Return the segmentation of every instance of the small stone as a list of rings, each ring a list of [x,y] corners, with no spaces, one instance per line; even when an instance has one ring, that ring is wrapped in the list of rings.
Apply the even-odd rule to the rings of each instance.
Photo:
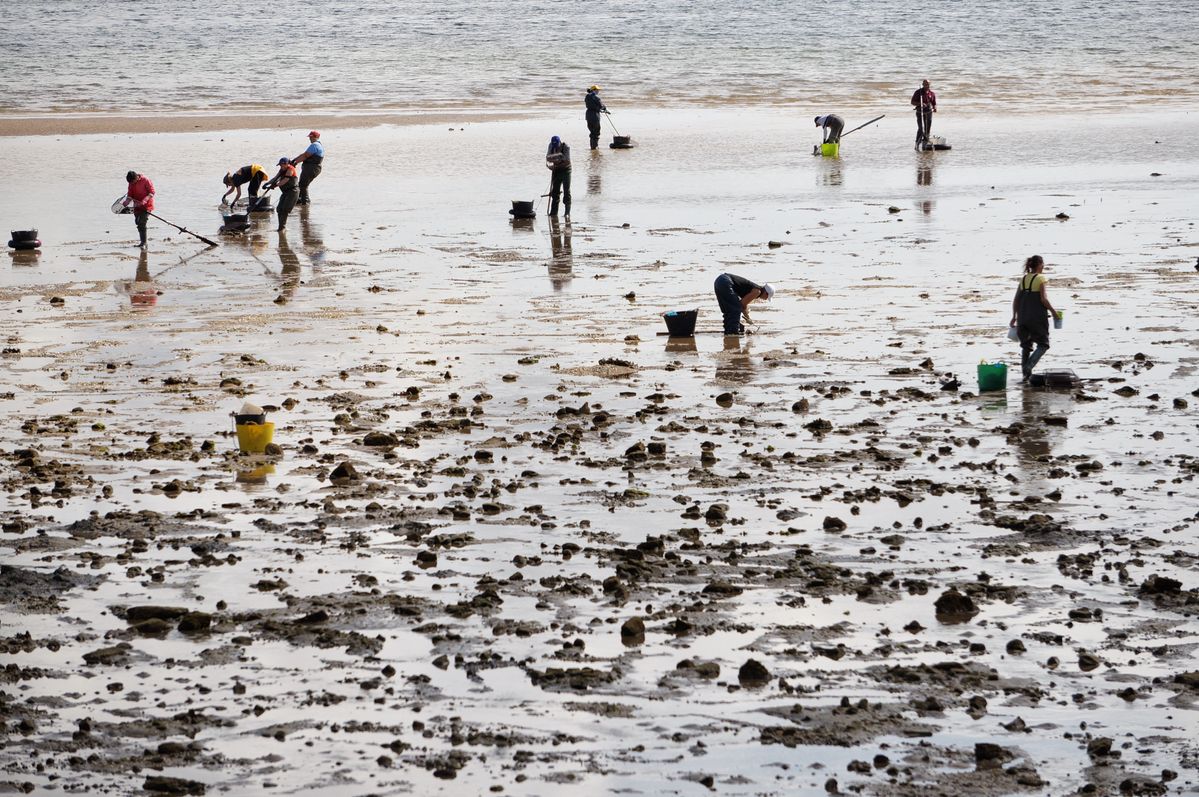
[[[791,408],[793,413],[805,413],[809,412],[810,406],[809,400],[805,398],[793,403]]]
[[[1101,662],[1097,657],[1089,653],[1084,652],[1079,654],[1078,663],[1080,670],[1087,672],[1091,671],[1099,667]]]
[[[830,532],[840,532],[846,530],[847,526],[846,521],[834,516],[826,516],[823,521],[823,530]]]
[[[767,668],[755,659],[748,659],[741,667],[738,672],[738,680],[741,686],[748,688],[758,688],[767,684],[770,680],[771,676]]]
[[[892,205],[888,207],[888,212],[892,214],[896,214],[901,212],[901,208]]]
[[[935,613],[938,620],[944,623],[962,622],[976,615],[979,611],[974,602],[969,596],[959,592],[956,588],[950,588],[935,601]]]
[[[722,407],[730,407],[733,403],[733,394],[729,392],[725,392],[718,395],[715,400],[718,405]]]
[[[1059,212],[1055,217],[1056,219],[1061,220],[1067,220],[1071,217],[1064,212]]]
[[[626,644],[639,644],[644,641],[645,633],[646,630],[644,621],[638,617],[634,617],[625,621],[622,625],[620,631],[622,639]]]
[[[1086,749],[1088,756],[1093,758],[1100,757],[1104,757],[1110,755],[1113,739],[1106,737],[1095,737],[1088,741]]]
[[[1005,648],[1008,653],[1012,655],[1018,655],[1026,652],[1026,645],[1019,639],[1013,639],[1006,644]]]
[[[329,477],[331,482],[335,484],[359,481],[360,477],[353,465],[347,461],[343,461],[334,468]]]

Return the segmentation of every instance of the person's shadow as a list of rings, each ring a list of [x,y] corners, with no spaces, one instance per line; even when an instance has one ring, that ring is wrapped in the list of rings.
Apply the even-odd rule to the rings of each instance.
[[[572,230],[570,224],[560,224],[558,219],[551,217],[549,221],[550,225],[551,259],[548,264],[548,272],[552,287],[556,291],[560,291],[573,280]]]

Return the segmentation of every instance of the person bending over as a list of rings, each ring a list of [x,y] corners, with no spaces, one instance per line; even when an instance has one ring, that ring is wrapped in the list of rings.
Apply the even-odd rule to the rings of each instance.
[[[843,118],[835,114],[827,114],[827,115],[815,117],[815,126],[822,127],[823,139],[823,143],[839,143],[840,138],[845,124]]]
[[[229,206],[235,205],[240,198],[242,193],[241,186],[248,184],[248,195],[250,199],[249,203],[252,207],[262,184],[269,179],[269,175],[260,164],[251,164],[240,168],[233,172],[227,172],[223,179],[224,185],[228,187],[222,198],[223,203],[227,201],[230,193],[234,193],[234,197]]]
[[[768,283],[758,284],[738,275],[723,273],[715,280],[714,291],[723,316],[724,335],[740,335],[746,330],[741,322],[742,316],[748,323],[753,323],[748,311],[749,305],[759,299],[771,300],[776,290]]]

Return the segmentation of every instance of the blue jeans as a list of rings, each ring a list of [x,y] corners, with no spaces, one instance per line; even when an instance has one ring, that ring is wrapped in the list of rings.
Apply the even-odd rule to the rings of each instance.
[[[717,300],[723,316],[724,334],[729,335],[735,335],[743,332],[744,328],[740,321],[742,311],[741,300],[734,291],[732,281],[728,274],[722,274],[715,280],[714,289]]]

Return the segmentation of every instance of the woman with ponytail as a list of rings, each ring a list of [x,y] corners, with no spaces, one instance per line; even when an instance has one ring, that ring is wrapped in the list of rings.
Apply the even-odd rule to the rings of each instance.
[[[1049,314],[1057,315],[1047,295],[1046,280],[1043,274],[1045,263],[1041,256],[1033,255],[1025,261],[1023,274],[1013,301],[1013,311],[1010,326],[1016,328],[1022,352],[1021,362],[1022,381],[1027,382],[1032,374],[1034,367],[1049,347]]]

